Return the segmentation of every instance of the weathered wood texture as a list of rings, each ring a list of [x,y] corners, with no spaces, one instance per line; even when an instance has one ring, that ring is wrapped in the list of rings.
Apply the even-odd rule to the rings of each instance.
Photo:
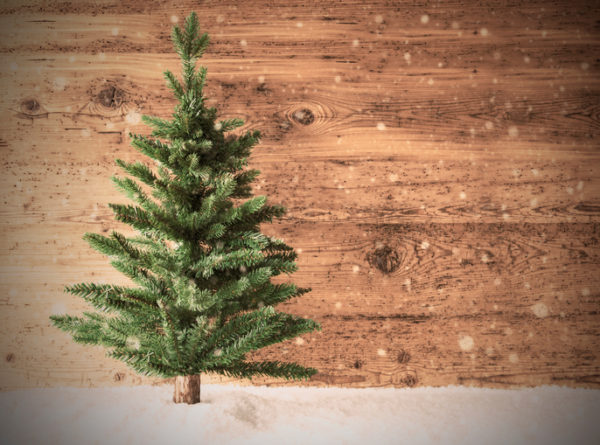
[[[201,402],[201,375],[187,375],[185,376],[177,376],[174,378],[175,382],[173,398],[174,403],[196,404]]]
[[[105,358],[103,349],[79,345],[49,324],[48,315],[63,311],[74,313],[89,309],[79,298],[61,292],[64,285],[81,281],[126,282],[103,257],[81,240],[82,233],[129,229],[113,221],[108,202],[126,202],[108,179],[116,170],[113,158],[144,159],[129,145],[128,132],[149,134],[140,114],[169,117],[175,103],[161,74],[164,69],[181,72],[169,38],[171,27],[195,8],[212,43],[201,63],[208,67],[207,95],[223,117],[241,117],[264,134],[250,164],[263,172],[254,190],[289,208],[288,216],[262,230],[285,239],[299,251],[299,271],[289,279],[314,291],[285,305],[285,310],[320,320],[323,331],[271,347],[255,356],[295,360],[321,369],[308,385],[399,386],[459,384],[496,387],[554,384],[600,388],[600,149],[599,9],[596,1],[462,2],[252,2],[252,7],[235,6],[238,2],[37,1],[5,0],[0,8],[0,146],[3,162],[0,261],[0,388],[67,385],[107,385],[160,381],[141,379],[120,362]],[[283,384],[275,379],[255,379],[264,384]]]

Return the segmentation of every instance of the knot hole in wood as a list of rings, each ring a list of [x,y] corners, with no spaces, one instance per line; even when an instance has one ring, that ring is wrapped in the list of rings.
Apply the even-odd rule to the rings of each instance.
[[[401,262],[400,257],[394,249],[387,245],[380,246],[367,255],[367,260],[370,265],[376,268],[386,275],[392,273],[399,268]]]
[[[22,112],[29,114],[33,114],[37,113],[40,109],[40,104],[37,99],[33,98],[27,98],[22,101],[20,107]]]
[[[314,122],[315,118],[314,114],[313,113],[310,109],[306,108],[302,108],[292,113],[292,117],[294,120],[302,125],[309,125]]]
[[[97,95],[97,99],[100,104],[107,108],[117,108],[123,103],[124,97],[124,91],[118,88],[113,85],[108,85],[100,91]]]

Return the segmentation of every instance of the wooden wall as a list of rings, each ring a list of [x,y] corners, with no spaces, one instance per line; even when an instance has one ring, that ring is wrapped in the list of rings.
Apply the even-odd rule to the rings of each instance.
[[[323,331],[262,350],[257,356],[294,360],[321,370],[307,385],[380,386],[435,386],[453,384],[499,387],[551,384],[600,388],[600,77],[600,15],[597,1],[530,1],[366,2],[354,1],[176,1],[82,0],[76,1],[4,0],[0,8],[0,148],[2,155],[0,230],[0,389],[39,386],[95,386],[158,382],[138,377],[122,363],[104,357],[104,349],[74,344],[69,336],[50,326],[51,313],[78,313],[90,307],[62,290],[64,285],[84,281],[127,282],[81,239],[84,232],[128,231],[113,220],[108,202],[127,202],[110,183],[115,158],[143,159],[129,143],[128,132],[147,134],[151,130],[140,121],[141,113],[169,117],[175,103],[161,73],[165,69],[181,74],[170,40],[171,27],[195,9],[212,43],[201,63],[208,68],[207,96],[223,117],[240,117],[263,134],[262,143],[254,149],[250,165],[263,171],[255,191],[288,208],[288,216],[262,230],[283,238],[299,252],[298,271],[289,279],[314,291],[284,306],[285,310],[321,321]],[[277,380],[255,379],[254,383],[279,384]]]

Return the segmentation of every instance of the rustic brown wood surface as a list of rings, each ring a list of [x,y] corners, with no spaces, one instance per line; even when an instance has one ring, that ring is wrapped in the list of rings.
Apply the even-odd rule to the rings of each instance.
[[[175,381],[173,399],[174,403],[196,404],[201,402],[201,375],[187,375],[185,376],[176,376],[174,379]]]
[[[161,382],[140,377],[120,362],[104,357],[104,349],[75,344],[69,336],[50,326],[48,315],[61,312],[76,313],[90,309],[81,299],[62,292],[64,285],[84,281],[127,282],[80,238],[86,232],[129,231],[113,220],[108,202],[126,202],[108,179],[118,171],[114,158],[145,160],[129,143],[127,132],[149,134],[141,114],[169,117],[175,104],[161,71],[181,72],[169,38],[172,27],[195,9],[212,43],[201,63],[208,68],[207,96],[223,117],[241,117],[264,134],[249,163],[262,171],[254,191],[288,207],[286,217],[262,230],[283,238],[299,252],[298,271],[287,279],[314,290],[282,308],[321,321],[322,331],[261,350],[255,357],[296,361],[321,370],[307,385],[379,386],[462,385],[502,387],[550,384],[600,388],[600,59],[600,9],[594,1],[472,2],[334,2],[258,1],[245,4],[234,1],[177,2],[4,0],[0,6],[0,145],[3,163],[0,253],[0,389],[40,386],[95,386]],[[256,384],[299,384],[272,379],[253,379]],[[209,374],[203,381],[226,381]]]

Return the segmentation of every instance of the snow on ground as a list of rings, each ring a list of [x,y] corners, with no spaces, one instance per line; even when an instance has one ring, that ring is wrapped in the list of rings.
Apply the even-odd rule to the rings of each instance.
[[[282,387],[276,388],[202,384],[203,403],[195,405],[173,404],[171,386],[148,386],[86,389],[76,388],[28,389],[0,393],[0,444],[47,444],[51,445],[118,444],[354,444],[369,445],[392,444],[500,444],[505,445],[528,444],[600,444],[600,390],[576,389],[551,386],[513,390],[505,390],[458,387],[399,389],[385,388],[354,389]]]

